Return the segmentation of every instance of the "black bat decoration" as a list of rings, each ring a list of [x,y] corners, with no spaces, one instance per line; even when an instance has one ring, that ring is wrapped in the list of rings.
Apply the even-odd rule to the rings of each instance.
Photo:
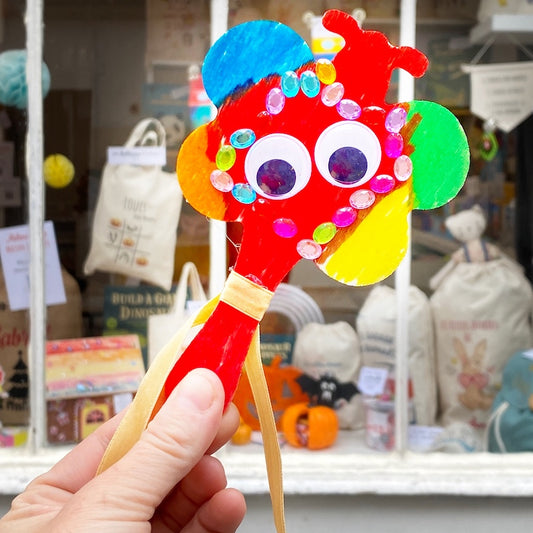
[[[304,392],[308,394],[312,402],[316,404],[334,408],[339,401],[343,399],[349,401],[355,395],[360,392],[355,383],[351,382],[340,383],[336,377],[330,374],[325,374],[316,379],[306,374],[301,374],[296,380]]]

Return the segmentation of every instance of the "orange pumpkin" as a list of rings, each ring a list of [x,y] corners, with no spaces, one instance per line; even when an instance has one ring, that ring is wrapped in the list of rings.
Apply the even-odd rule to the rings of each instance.
[[[272,360],[271,365],[263,365],[264,371],[276,424],[278,431],[280,428],[279,421],[283,413],[287,407],[296,403],[305,402],[309,400],[308,396],[301,388],[296,380],[302,373],[302,371],[290,365],[281,365],[282,360],[281,356],[277,355]],[[249,382],[245,372],[243,372],[233,399],[233,402],[237,407],[242,418],[252,429],[258,431],[260,427],[256,408]]]
[[[249,425],[245,423],[241,416],[239,425],[237,429],[233,435],[231,439],[231,443],[238,445],[243,445],[248,444],[251,440],[252,433],[252,429]]]
[[[286,409],[281,418],[281,430],[289,444],[295,447],[306,447],[311,450],[316,450],[326,448],[332,445],[337,439],[339,426],[337,414],[334,409],[325,406],[319,405],[314,406],[304,402],[290,406]]]

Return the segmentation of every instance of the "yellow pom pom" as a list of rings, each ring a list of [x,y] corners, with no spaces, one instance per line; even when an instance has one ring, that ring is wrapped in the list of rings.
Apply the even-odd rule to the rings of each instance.
[[[44,179],[49,186],[55,188],[63,188],[70,184],[74,177],[74,167],[72,163],[68,158],[61,154],[52,154],[45,159],[43,167]]]

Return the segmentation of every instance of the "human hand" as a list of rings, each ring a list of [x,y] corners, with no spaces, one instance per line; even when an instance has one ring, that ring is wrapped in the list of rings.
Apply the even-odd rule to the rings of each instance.
[[[224,394],[221,382],[215,374],[205,369],[198,369],[193,371],[179,383],[136,444],[122,459],[98,476],[94,477],[103,454],[122,416],[116,416],[83,441],[47,473],[37,478],[13,502],[11,510],[0,521],[0,533],[85,532],[91,531],[121,533],[152,532],[159,533],[182,532],[186,533],[234,532],[244,517],[246,506],[242,494],[236,490],[226,488],[226,477],[221,463],[210,455],[230,438],[238,426],[238,412],[231,403],[223,414]]]

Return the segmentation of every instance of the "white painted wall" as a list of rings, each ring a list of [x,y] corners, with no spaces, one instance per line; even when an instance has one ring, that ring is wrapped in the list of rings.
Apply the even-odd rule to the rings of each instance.
[[[500,533],[511,529],[515,533],[531,533],[533,520],[533,506],[530,498],[519,498],[416,496],[393,496],[359,495],[350,496],[306,495],[306,496],[286,496],[286,520],[288,533],[360,532],[365,533],[449,533],[453,531],[459,533]],[[247,496],[248,513],[238,532],[247,533],[274,533],[269,497],[266,495]],[[5,496],[0,496],[0,516],[8,510],[12,498]]]

